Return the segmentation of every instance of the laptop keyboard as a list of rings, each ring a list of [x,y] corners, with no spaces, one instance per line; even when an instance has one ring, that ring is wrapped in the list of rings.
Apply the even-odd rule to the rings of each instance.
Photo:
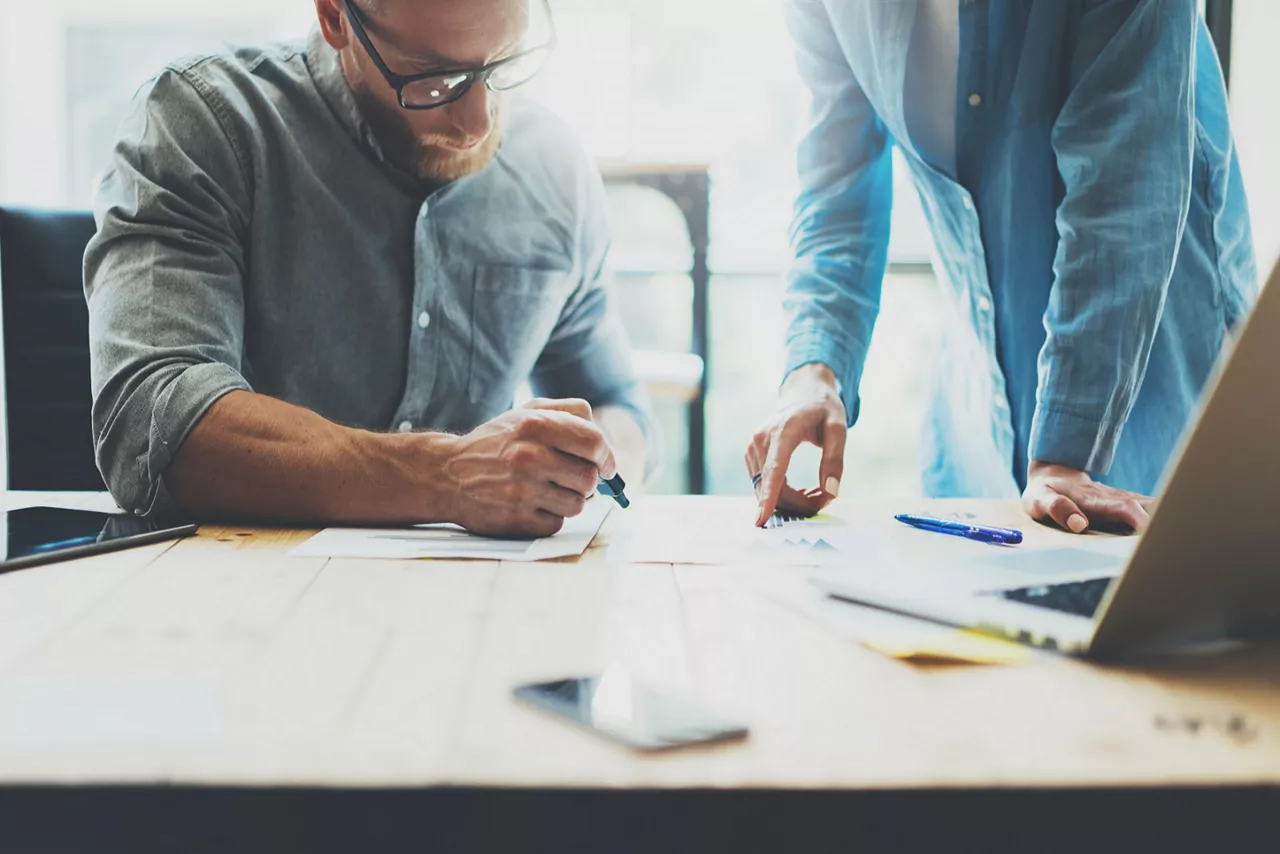
[[[1008,600],[1089,618],[1094,616],[1113,579],[1107,577],[1074,582],[1036,587],[1028,587],[1001,591],[996,594]]]

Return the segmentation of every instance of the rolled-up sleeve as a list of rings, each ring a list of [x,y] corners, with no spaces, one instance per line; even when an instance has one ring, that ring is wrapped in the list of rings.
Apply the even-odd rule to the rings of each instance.
[[[806,364],[823,363],[832,368],[840,382],[850,426],[858,419],[860,380],[878,313],[888,250],[892,193],[891,139],[858,82],[838,40],[825,5],[819,0],[787,0],[784,6],[789,28],[797,47],[799,73],[812,96],[811,123],[798,151],[800,189],[792,232],[795,261],[788,275],[785,307],[789,322],[786,375]]]
[[[649,475],[654,474],[662,459],[661,435],[647,394],[634,369],[629,337],[609,298],[607,261],[611,240],[607,218],[605,192],[599,174],[593,171],[582,180],[582,196],[574,205],[578,213],[576,263],[578,281],[535,368],[529,385],[537,395],[552,398],[582,398],[596,408],[617,407],[630,413],[645,435]]]
[[[89,310],[94,433],[98,465],[108,487],[121,507],[140,514],[174,510],[162,478],[190,431],[218,399],[234,390],[251,390],[242,372],[244,328],[243,278],[249,195],[245,163],[222,121],[211,92],[203,90],[179,69],[169,69],[142,89],[131,106],[94,203],[98,229],[85,254],[85,287]]]
[[[1057,212],[1059,239],[1054,282],[1045,319],[1047,339],[1040,356],[1038,404],[1031,432],[1030,458],[1106,475],[1110,468],[1124,427],[1141,388],[1179,250],[1190,204],[1195,125],[1194,76],[1197,15],[1194,0],[1109,0],[1086,4],[1072,61],[1071,91],[1051,135],[1066,194]]]

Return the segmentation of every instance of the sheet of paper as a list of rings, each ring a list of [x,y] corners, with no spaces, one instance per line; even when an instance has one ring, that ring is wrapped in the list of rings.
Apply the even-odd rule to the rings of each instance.
[[[697,512],[687,512],[677,505],[658,508],[638,505],[612,533],[609,560],[614,563],[664,563],[688,565],[832,566],[884,561],[895,549],[883,525],[847,521],[839,516],[826,514],[807,520],[781,520],[764,529],[755,528],[752,517],[742,515],[740,508],[706,507]]]
[[[886,656],[915,663],[1020,664],[1044,655],[1037,650],[1015,643],[829,597],[808,581],[804,571],[794,573],[756,572],[745,577],[742,581],[755,590],[840,636]]]
[[[426,525],[400,529],[364,529],[334,528],[323,531],[292,551],[291,556],[366,559],[472,559],[529,562],[581,555],[591,544],[614,505],[613,501],[598,498],[588,501],[583,515],[567,520],[561,532],[553,537],[533,540],[502,540],[473,535],[454,525]]]

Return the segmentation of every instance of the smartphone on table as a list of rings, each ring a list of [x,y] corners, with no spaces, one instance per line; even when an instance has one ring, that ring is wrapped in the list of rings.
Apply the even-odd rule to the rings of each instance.
[[[514,690],[516,698],[619,743],[643,751],[655,751],[700,744],[740,740],[749,735],[746,727],[707,709],[692,701],[639,684],[622,668],[610,668],[601,676],[575,678],[525,685]]]

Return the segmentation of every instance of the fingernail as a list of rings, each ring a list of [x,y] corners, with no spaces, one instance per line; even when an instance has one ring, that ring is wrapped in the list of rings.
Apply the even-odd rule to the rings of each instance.
[[[1071,531],[1078,534],[1083,532],[1087,529],[1089,524],[1087,519],[1083,515],[1075,514],[1068,519],[1068,526]]]
[[[825,487],[825,492],[833,498],[838,498],[840,487],[840,480],[834,477],[830,477],[826,480]]]

